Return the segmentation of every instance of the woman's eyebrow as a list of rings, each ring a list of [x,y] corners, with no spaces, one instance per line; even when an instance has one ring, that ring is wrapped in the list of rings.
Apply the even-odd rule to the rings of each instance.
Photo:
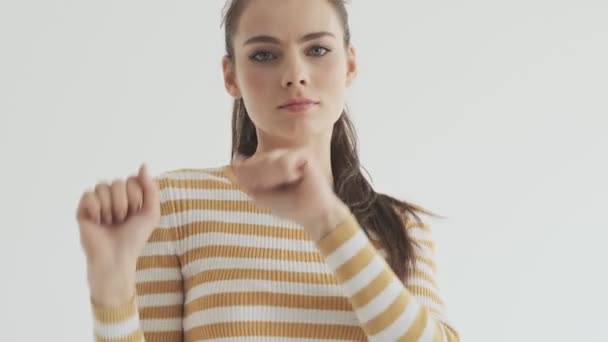
[[[272,36],[266,35],[259,35],[250,38],[244,42],[243,46],[244,45],[259,43],[267,43],[280,45],[281,41],[277,38]],[[300,43],[316,39],[327,36],[335,38],[335,36],[333,33],[325,31],[321,31],[319,32],[315,32],[307,34],[300,38],[298,41]]]

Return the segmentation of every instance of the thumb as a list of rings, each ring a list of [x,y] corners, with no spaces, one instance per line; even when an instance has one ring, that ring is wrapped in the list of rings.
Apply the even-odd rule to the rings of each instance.
[[[159,198],[159,193],[157,185],[154,179],[150,176],[149,172],[145,163],[140,166],[138,175],[138,179],[142,187],[143,194],[142,199],[143,203],[141,208],[146,212],[153,210],[158,206]]]

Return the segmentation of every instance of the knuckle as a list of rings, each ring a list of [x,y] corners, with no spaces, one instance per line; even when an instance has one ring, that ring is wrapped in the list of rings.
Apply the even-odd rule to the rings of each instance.
[[[124,218],[127,214],[127,207],[125,206],[118,206],[120,207],[115,207],[115,213],[114,211],[115,216],[119,217],[120,218]]]
[[[111,184],[111,187],[114,188],[119,188],[124,186],[125,182],[123,179],[114,179]]]
[[[137,191],[141,192],[141,187],[138,181],[134,178],[130,178],[127,182],[127,191],[137,192]]]
[[[100,182],[96,184],[94,189],[96,193],[100,193],[104,192],[108,189],[108,185],[107,182]]]

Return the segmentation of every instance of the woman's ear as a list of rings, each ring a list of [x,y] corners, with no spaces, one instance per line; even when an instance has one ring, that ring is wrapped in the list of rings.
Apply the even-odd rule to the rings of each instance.
[[[351,85],[355,79],[357,75],[357,68],[356,53],[355,48],[351,45],[350,45],[347,52],[347,70],[346,85],[347,87]]]
[[[225,87],[227,91],[233,98],[237,99],[241,97],[237,82],[236,81],[236,77],[233,62],[227,55],[222,58],[222,64],[224,81]]]

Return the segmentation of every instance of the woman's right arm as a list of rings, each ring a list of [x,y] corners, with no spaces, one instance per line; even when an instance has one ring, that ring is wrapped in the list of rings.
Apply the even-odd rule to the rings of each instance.
[[[77,214],[80,229],[82,246],[87,260],[87,270],[94,320],[94,333],[96,341],[147,342],[162,341],[183,342],[182,318],[184,297],[180,263],[176,248],[177,234],[172,203],[169,198],[168,180],[162,177],[156,182],[141,168],[139,174],[131,177],[126,182],[116,181],[110,185],[98,184],[93,192],[84,193]]]

